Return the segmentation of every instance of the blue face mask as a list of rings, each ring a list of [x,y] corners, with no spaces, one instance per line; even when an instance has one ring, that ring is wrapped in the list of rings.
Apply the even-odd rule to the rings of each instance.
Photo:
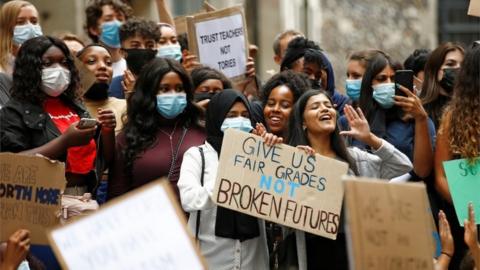
[[[43,35],[40,25],[27,23],[28,24],[20,25],[16,25],[14,28],[13,38],[13,42],[17,45],[21,45],[22,44],[29,39]]]
[[[373,97],[374,99],[382,108],[387,109],[393,107],[394,103],[395,88],[395,84],[393,83],[381,83],[383,84],[378,84],[374,86],[372,86],[373,90]]]
[[[168,119],[173,119],[183,112],[186,107],[187,103],[186,94],[184,93],[177,93],[175,94],[161,94],[156,96],[157,100],[157,111],[164,117]]]
[[[119,34],[119,29],[122,24],[121,22],[117,20],[113,20],[113,21],[104,22],[101,26],[102,32],[100,37],[100,41],[106,45],[112,48],[120,48],[121,46]]]
[[[347,79],[346,82],[345,87],[346,85],[346,94],[354,101],[358,101],[360,97],[360,93],[362,81],[362,79],[358,79],[354,80]]]
[[[179,61],[182,59],[181,46],[177,44],[173,44],[175,45],[162,46],[158,48],[157,55],[155,56],[160,57],[174,59],[174,60]]]
[[[237,129],[246,132],[250,132],[253,128],[250,119],[243,117],[239,116],[241,117],[227,118],[225,119],[221,126],[221,130],[223,133],[226,129],[231,128]]]

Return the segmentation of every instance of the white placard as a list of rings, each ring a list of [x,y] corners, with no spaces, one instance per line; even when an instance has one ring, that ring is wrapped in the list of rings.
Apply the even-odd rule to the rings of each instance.
[[[59,253],[64,266],[69,269],[162,269],[166,270],[183,269],[204,269],[195,249],[168,196],[166,191],[162,186],[157,184],[120,200],[110,205],[96,213],[65,226],[56,229],[51,232],[50,237],[54,244],[55,251]]]
[[[195,23],[195,29],[200,62],[224,73],[227,77],[231,78],[244,75],[246,71],[246,60],[245,34],[242,14],[235,14],[230,16]]]

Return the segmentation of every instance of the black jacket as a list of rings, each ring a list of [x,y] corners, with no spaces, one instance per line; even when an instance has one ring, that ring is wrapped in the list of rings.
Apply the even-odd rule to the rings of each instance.
[[[11,98],[0,111],[0,152],[11,152],[16,153],[41,146],[58,137],[61,133],[49,116],[43,109],[41,105],[24,102]],[[101,175],[105,168],[105,162],[103,158],[100,132],[97,132],[95,137],[97,148],[97,157],[95,163],[95,170],[91,171],[92,176],[89,185],[89,191],[94,195]],[[61,99],[68,105],[82,118],[90,118],[89,114],[82,104],[70,101],[66,99]],[[63,155],[57,159],[63,162],[66,162],[67,151]]]

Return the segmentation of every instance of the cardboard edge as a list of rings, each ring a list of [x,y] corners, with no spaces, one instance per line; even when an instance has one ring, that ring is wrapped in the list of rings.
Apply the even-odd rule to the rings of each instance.
[[[102,205],[102,207],[93,214],[103,211],[116,205],[124,200],[136,195],[150,188],[155,186],[159,186],[163,188],[167,195],[167,197],[174,209],[174,210],[182,225],[183,229],[189,238],[194,250],[202,265],[203,269],[207,269],[207,264],[205,259],[202,255],[192,236],[187,227],[186,219],[181,208],[178,204],[171,188],[166,180],[161,178],[153,181],[143,186],[129,192],[121,196],[115,198],[109,201]],[[64,228],[70,226],[75,223],[81,220],[88,218],[90,215],[85,216],[81,216],[74,220],[68,220],[66,224],[62,225],[60,224],[56,226],[50,228],[46,228],[47,238],[54,252],[55,256],[60,263],[63,269],[69,269],[58,247],[53,239],[52,235],[55,230]]]

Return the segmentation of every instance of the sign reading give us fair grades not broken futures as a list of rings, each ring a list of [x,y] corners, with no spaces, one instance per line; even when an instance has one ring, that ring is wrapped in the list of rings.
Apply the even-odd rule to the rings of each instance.
[[[318,155],[310,156],[303,151],[287,145],[279,144],[272,146],[265,145],[261,137],[229,128],[225,133],[222,148],[216,182],[212,198],[216,204],[237,211],[331,239],[335,239],[339,228],[340,218],[343,196],[342,176],[347,173],[348,167],[346,163]]]

